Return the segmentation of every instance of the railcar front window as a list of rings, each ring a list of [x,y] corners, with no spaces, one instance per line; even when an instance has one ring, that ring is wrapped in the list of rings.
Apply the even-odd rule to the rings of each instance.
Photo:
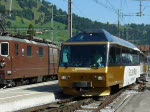
[[[65,45],[67,46],[63,46],[62,51],[61,57],[61,62],[60,66],[63,67],[97,67],[97,68],[101,67],[105,67],[106,65],[106,45],[79,45],[69,46]]]
[[[1,55],[7,56],[8,54],[9,56],[9,47],[8,43],[1,43]]]

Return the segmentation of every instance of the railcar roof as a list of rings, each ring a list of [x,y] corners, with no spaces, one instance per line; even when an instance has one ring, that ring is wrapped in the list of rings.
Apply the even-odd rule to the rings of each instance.
[[[72,43],[79,42],[77,43],[82,42],[109,42],[118,44],[126,47],[131,48],[135,50],[139,50],[138,51],[140,50],[133,44],[127,41],[122,39],[115,36],[114,36],[105,30],[101,29],[103,30],[88,30],[78,34],[74,36],[65,42],[66,43],[70,42]]]

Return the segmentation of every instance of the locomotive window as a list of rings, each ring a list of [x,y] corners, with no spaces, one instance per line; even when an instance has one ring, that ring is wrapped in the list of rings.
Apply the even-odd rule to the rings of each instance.
[[[39,47],[39,56],[42,57],[43,57],[44,54],[43,49],[42,47]]]
[[[15,44],[15,55],[18,56],[19,54],[19,45],[17,44]]]
[[[54,63],[57,63],[58,59],[58,53],[57,49],[54,49],[53,51],[54,59]]]
[[[7,43],[1,43],[1,55],[9,55],[9,44]]]
[[[54,48],[50,48],[50,63],[57,63],[58,61],[58,50]]]
[[[32,46],[27,46],[27,56],[32,56]]]

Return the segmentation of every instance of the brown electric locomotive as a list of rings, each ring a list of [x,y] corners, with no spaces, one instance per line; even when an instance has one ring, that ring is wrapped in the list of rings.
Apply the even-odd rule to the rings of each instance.
[[[12,86],[25,84],[38,82],[50,80],[48,79],[56,79],[57,77],[58,62],[59,52],[59,47],[47,41],[33,37],[29,39],[22,36],[23,37],[18,38],[7,36],[0,36],[0,84],[3,85],[10,85]]]

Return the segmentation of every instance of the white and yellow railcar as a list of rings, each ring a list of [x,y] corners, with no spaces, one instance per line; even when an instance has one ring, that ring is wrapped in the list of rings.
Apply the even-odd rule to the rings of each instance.
[[[90,96],[100,96],[109,95],[114,88],[121,88],[131,84],[135,83],[138,78],[139,78],[141,73],[140,60],[140,50],[134,45],[124,40],[114,36],[104,30],[100,30],[98,31],[86,31],[78,34],[62,44],[61,51],[60,62],[58,74],[59,85],[63,88],[64,93],[69,95]]]

